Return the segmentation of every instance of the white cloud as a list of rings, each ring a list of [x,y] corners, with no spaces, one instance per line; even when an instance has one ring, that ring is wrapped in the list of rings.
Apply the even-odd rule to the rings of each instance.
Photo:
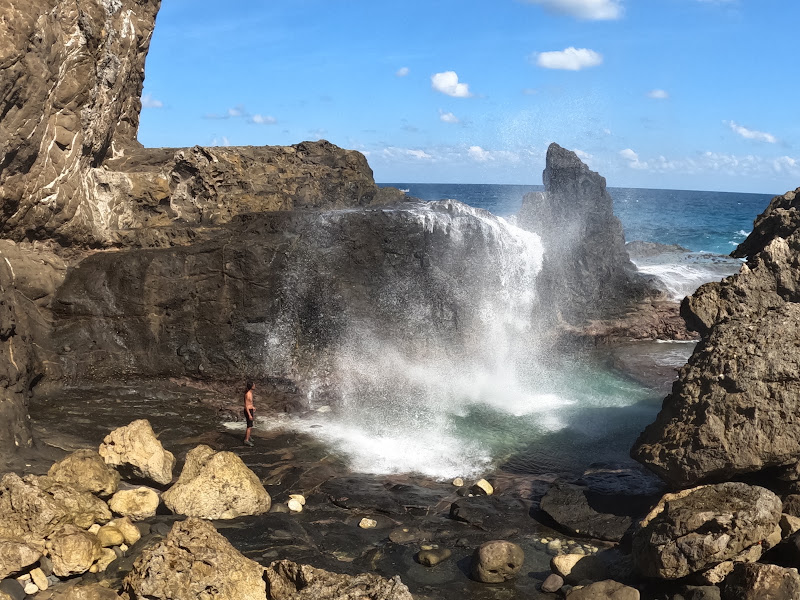
[[[468,84],[459,82],[457,73],[453,71],[448,71],[434,74],[431,78],[432,88],[441,93],[454,97],[466,98],[471,96]]]
[[[569,15],[580,19],[593,20],[612,20],[621,18],[623,13],[623,9],[621,0],[524,0],[528,3],[537,4],[552,12]]]
[[[594,157],[590,154],[584,151],[578,149],[574,149],[573,151],[581,160],[585,162],[593,158]]]
[[[421,149],[416,149],[400,148],[391,146],[384,148],[380,153],[380,157],[393,161],[410,158],[416,160],[434,160],[434,156],[430,153]]]
[[[152,97],[152,95],[148,93],[143,95],[141,99],[143,109],[144,108],[163,108],[163,102]]]
[[[242,105],[238,106],[233,108],[228,109],[227,116],[232,117],[243,117],[246,113]]]
[[[583,48],[577,49],[573,47],[569,47],[562,51],[554,51],[535,53],[530,57],[535,60],[538,66],[545,68],[577,71],[582,69],[600,65],[603,61],[602,55],[592,50]]]
[[[473,159],[479,162],[485,162],[491,159],[491,153],[484,149],[479,146],[471,146],[468,150],[468,156]]]
[[[410,72],[410,69],[407,67],[402,67],[396,71],[395,75],[398,77],[403,77],[407,76]]]
[[[732,121],[724,121],[722,122],[728,125],[732,131],[745,138],[774,144],[779,140],[772,134],[749,129]]]
[[[278,121],[274,117],[270,116],[266,116],[258,114],[254,114],[250,119],[250,122],[257,124],[274,124]]]
[[[648,163],[640,161],[638,154],[630,148],[619,151],[620,156],[628,161],[628,166],[635,169],[644,170],[648,168]]]
[[[662,89],[653,89],[647,93],[647,97],[653,99],[668,99],[669,97],[668,92]]]
[[[503,150],[487,150],[482,148],[481,146],[474,145],[467,148],[467,156],[472,159],[478,162],[483,162],[496,161],[508,163],[515,163],[521,161],[519,154],[511,151]]]
[[[460,121],[457,116],[456,116],[451,112],[445,112],[440,109],[439,112],[439,116],[440,120],[446,123],[453,124],[458,124]]]
[[[416,159],[423,160],[433,159],[433,156],[422,150],[409,149],[406,152],[408,155]]]

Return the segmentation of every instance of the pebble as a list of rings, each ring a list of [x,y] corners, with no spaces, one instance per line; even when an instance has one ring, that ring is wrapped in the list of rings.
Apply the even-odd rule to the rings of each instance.
[[[101,528],[101,525],[100,525],[96,523],[89,527],[88,532],[96,535]]]
[[[367,518],[362,518],[360,522],[359,523],[359,527],[363,529],[368,529],[375,528],[377,525],[377,521]]]
[[[419,563],[425,566],[432,567],[436,565],[450,557],[453,553],[448,549],[438,549],[433,548],[429,549],[422,549],[417,555],[417,559]]]
[[[494,490],[492,486],[489,482],[484,479],[480,479],[472,486],[471,491],[474,494],[479,494],[492,495]]]
[[[458,477],[452,481],[452,485],[459,488],[464,486],[464,481],[462,478]]]
[[[541,589],[544,592],[550,593],[554,593],[561,589],[564,584],[563,578],[557,574],[553,573],[546,578],[542,584]]]
[[[31,580],[31,576],[28,572],[16,578],[17,580],[18,581],[24,585],[27,582]]]
[[[557,554],[561,551],[562,547],[561,540],[555,539],[547,544],[547,552],[553,555]]]
[[[293,498],[288,501],[287,505],[288,509],[292,512],[296,512],[297,513],[302,512],[303,508],[303,504],[295,499]]]
[[[33,595],[39,592],[40,590],[38,586],[34,583],[33,582],[29,582],[24,586],[24,590],[25,594],[29,595]]]
[[[305,506],[306,502],[304,495],[300,494],[290,494],[289,497],[291,500],[295,500],[301,504],[301,505]]]
[[[49,583],[47,577],[42,570],[42,569],[37,567],[33,569],[30,573],[32,581],[36,584],[39,589],[43,591],[49,587]]]

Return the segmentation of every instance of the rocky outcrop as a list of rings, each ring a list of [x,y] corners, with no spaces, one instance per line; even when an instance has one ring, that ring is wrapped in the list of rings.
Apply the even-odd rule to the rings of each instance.
[[[760,252],[773,240],[777,238],[789,238],[800,226],[800,187],[795,190],[787,192],[783,195],[774,197],[770,202],[767,208],[754,221],[753,229],[746,239],[732,252],[732,256],[738,258],[746,258],[754,256]]]
[[[256,475],[247,467],[239,456],[231,452],[214,452],[209,446],[200,445],[187,454],[185,465],[177,482],[161,496],[165,504],[174,513],[209,519],[231,519],[239,516],[262,514],[269,511],[271,504],[271,498]]]
[[[388,579],[369,573],[354,575],[346,575],[334,573],[306,565],[300,565],[287,560],[272,562],[265,572],[267,583],[267,600],[413,600],[408,588],[403,584],[398,576]]]
[[[266,590],[263,567],[239,553],[209,522],[196,518],[190,518],[185,521],[177,522],[163,541],[145,549],[136,561],[130,574],[125,578],[124,586],[134,599],[193,600],[204,597],[212,597],[221,600],[264,600]]]
[[[636,270],[627,253],[622,225],[613,212],[613,201],[606,189],[605,178],[592,171],[572,152],[553,143],[548,149],[543,179],[545,191],[526,194],[518,218],[519,225],[541,235],[545,253],[542,271],[537,282],[537,291],[557,313],[557,317],[568,324],[579,325],[595,319],[604,319],[622,315],[641,300],[662,295]]]
[[[689,326],[699,331],[703,338],[665,401],[656,421],[645,429],[632,449],[632,456],[675,485],[685,486],[704,481],[717,481],[770,468],[781,468],[788,479],[800,479],[796,466],[800,457],[800,424],[796,399],[800,390],[800,357],[795,344],[800,328],[800,231],[790,231],[789,226],[797,221],[794,192],[774,198],[766,212],[758,218],[753,232],[737,251],[737,255],[754,251],[739,273],[719,282],[706,284],[683,302],[682,313]]]
[[[761,552],[780,541],[781,501],[775,494],[761,487],[732,482],[685,490],[679,493],[666,495],[643,521],[634,536],[632,556],[639,572],[645,576],[666,579],[678,579],[716,566],[728,561],[745,560],[743,554],[753,547],[757,552],[747,554],[746,560],[754,561],[761,557]]]
[[[172,481],[172,473],[175,462],[175,456],[170,452],[165,450],[155,434],[149,421],[145,419],[139,419],[126,426],[115,429],[106,436],[99,448],[99,454],[105,462],[122,470],[132,477],[153,481],[158,484],[167,485]]]

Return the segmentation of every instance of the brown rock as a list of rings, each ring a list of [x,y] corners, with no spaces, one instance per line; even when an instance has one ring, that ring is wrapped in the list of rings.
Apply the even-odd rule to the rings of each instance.
[[[640,594],[638,590],[615,581],[611,580],[600,581],[583,587],[574,589],[568,593],[567,598],[574,600],[640,600]]]
[[[109,467],[96,451],[87,449],[74,452],[52,466],[48,472],[48,476],[54,481],[71,487],[79,491],[89,492],[104,497],[110,496],[116,492],[118,487],[120,478],[119,473]]]
[[[156,491],[146,487],[140,487],[135,489],[123,490],[118,491],[109,501],[109,506],[114,513],[130,518],[133,521],[140,521],[155,516],[161,500]]]
[[[125,538],[120,530],[114,526],[109,524],[100,528],[96,535],[100,543],[103,548],[109,548],[115,546],[119,546],[125,543]]]
[[[521,569],[524,561],[524,553],[521,547],[514,543],[502,540],[495,540],[484,543],[476,550],[472,559],[471,572],[473,579],[485,583],[498,583],[515,578]]]
[[[48,538],[47,553],[52,561],[54,574],[59,577],[66,577],[87,572],[93,564],[102,554],[102,548],[96,536],[72,525],[66,525],[54,533]]]
[[[723,600],[792,600],[800,597],[800,577],[796,568],[789,569],[774,565],[754,563],[739,563],[735,568],[732,574],[726,579],[723,589]]]
[[[449,558],[452,554],[451,550],[444,548],[433,548],[435,549],[421,550],[417,555],[417,561],[424,566],[432,567]]]
[[[188,452],[181,475],[175,485],[161,496],[165,504],[173,513],[210,519],[229,519],[244,515],[262,514],[269,511],[271,503],[270,497],[258,478],[237,455],[231,452],[214,452],[209,446],[201,445]]]
[[[70,522],[69,514],[64,507],[51,496],[35,485],[24,481],[15,473],[7,473],[0,481],[0,539],[16,540],[43,547],[43,540],[63,524]]]
[[[0,540],[0,580],[20,571],[24,568],[37,562],[41,556],[41,552],[35,548],[20,541]]]
[[[172,472],[175,462],[174,454],[164,449],[154,432],[149,422],[145,418],[131,422],[128,426],[117,428],[105,437],[99,449],[99,453],[107,463],[123,470],[129,470],[134,477],[149,479],[159,484],[168,485],[172,480]]]
[[[144,550],[135,563],[132,572],[124,579],[124,587],[136,598],[183,600],[191,600],[208,595],[210,588],[214,590],[213,597],[222,600],[264,600],[266,593],[263,567],[242,555],[206,521],[191,517],[184,521],[175,523],[165,540]]]
[[[389,580],[370,573],[361,574],[353,576],[333,573],[305,565],[300,565],[287,560],[272,562],[265,572],[269,590],[268,600],[414,600],[407,588],[397,575]]]
[[[546,577],[541,586],[541,591],[548,593],[554,593],[558,591],[562,588],[564,584],[564,580],[559,574],[552,573]]]
[[[644,576],[668,579],[677,579],[739,557],[752,546],[759,545],[776,531],[781,514],[781,501],[775,494],[763,488],[742,483],[726,483],[700,487],[665,496],[643,521],[634,536],[632,556],[639,572]]]
[[[69,522],[81,528],[87,528],[96,523],[106,523],[112,516],[107,504],[89,492],[77,490],[70,486],[55,482],[48,476],[37,477],[29,474],[23,479],[28,483],[32,484],[43,490],[65,509],[69,517]]]

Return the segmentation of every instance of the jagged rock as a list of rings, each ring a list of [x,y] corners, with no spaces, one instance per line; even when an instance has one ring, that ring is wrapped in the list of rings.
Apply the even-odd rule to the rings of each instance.
[[[107,524],[116,528],[123,536],[123,540],[126,545],[131,546],[137,542],[142,536],[142,534],[137,526],[133,524],[131,520],[127,517],[114,519]]]
[[[744,316],[732,318],[715,326],[703,343],[699,344],[664,403],[656,421],[645,429],[632,448],[631,455],[675,486],[686,486],[709,480],[724,480],[740,474],[758,471],[764,468],[795,465],[800,454],[800,355],[792,342],[800,336],[800,304],[787,304],[756,317]]]
[[[775,565],[752,563],[743,563],[737,565],[733,572],[725,581],[723,589],[723,600],[793,600],[800,597],[800,577],[796,568],[785,568]]]
[[[105,523],[110,520],[112,516],[107,504],[89,492],[76,490],[70,486],[56,482],[48,476],[37,477],[29,474],[23,479],[27,483],[32,484],[44,491],[63,507],[67,514],[69,523],[85,529],[96,523]]]
[[[709,568],[737,557],[754,545],[760,544],[777,533],[780,540],[781,501],[775,494],[761,487],[732,482],[689,489],[673,494],[667,494],[642,522],[633,539],[633,560],[639,572],[644,576],[668,579],[677,579]]]
[[[66,525],[49,536],[47,544],[47,554],[52,561],[54,574],[59,577],[66,577],[87,572],[102,553],[100,542],[96,536],[73,525]]]
[[[109,501],[109,506],[114,513],[127,517],[134,521],[140,521],[155,516],[161,500],[158,494],[155,490],[145,487],[122,490],[118,491]]]
[[[731,255],[737,258],[744,258],[751,257],[759,253],[773,240],[777,238],[789,238],[800,226],[800,188],[772,198],[767,208],[755,219],[752,231],[745,240],[734,251]]]
[[[134,564],[133,569],[124,581],[125,588],[135,598],[182,600],[194,600],[209,594],[209,590],[215,590],[211,596],[220,600],[264,600],[266,592],[263,567],[242,555],[207,521],[190,517],[184,521],[175,523],[165,540],[145,549]]]
[[[48,472],[48,477],[57,482],[71,487],[79,491],[89,492],[104,497],[110,496],[116,492],[120,481],[120,475],[106,464],[101,456],[94,450],[85,449],[76,451],[60,461],[53,464]]]
[[[716,586],[695,586],[687,585],[681,590],[680,594],[673,596],[671,600],[721,600],[721,589]]]
[[[397,575],[388,580],[375,574],[367,573],[353,576],[333,573],[306,565],[300,565],[287,560],[272,562],[265,572],[268,585],[267,600],[414,600],[407,588]]]
[[[41,552],[37,549],[23,542],[0,539],[0,581],[10,575],[18,572],[24,568],[37,562],[41,556]]]
[[[0,539],[18,540],[31,544],[38,548],[44,544],[42,540],[59,528],[62,524],[69,523],[70,519],[66,509],[51,496],[35,485],[24,481],[15,473],[7,473],[0,481]]]
[[[662,295],[645,278],[638,274],[626,251],[622,225],[613,212],[613,201],[606,189],[605,178],[590,170],[574,153],[552,143],[547,152],[546,167],[543,173],[544,192],[533,192],[525,195],[518,219],[520,226],[541,235],[545,253],[542,271],[537,281],[537,293],[546,299],[547,304],[558,308],[560,318],[570,324],[584,324],[594,319],[605,319],[625,313],[634,304],[646,298]]]
[[[566,597],[572,600],[640,600],[640,592],[636,589],[612,580],[607,580],[596,582],[580,588],[574,588]]]
[[[271,503],[270,497],[258,478],[237,455],[231,452],[214,452],[209,446],[201,445],[187,453],[186,461],[178,481],[161,496],[165,504],[174,513],[210,519],[229,519],[244,515],[252,515],[265,513],[269,511]]]
[[[524,553],[521,547],[514,543],[503,540],[495,540],[484,543],[476,549],[472,557],[471,574],[474,579],[483,583],[499,583],[513,579],[518,575],[524,562]]]
[[[172,471],[175,464],[175,458],[172,453],[164,449],[154,432],[148,420],[144,419],[139,419],[126,426],[118,428],[105,437],[99,448],[99,453],[107,463],[123,470],[129,470],[135,477],[147,479],[163,485],[169,484],[172,480]]]

